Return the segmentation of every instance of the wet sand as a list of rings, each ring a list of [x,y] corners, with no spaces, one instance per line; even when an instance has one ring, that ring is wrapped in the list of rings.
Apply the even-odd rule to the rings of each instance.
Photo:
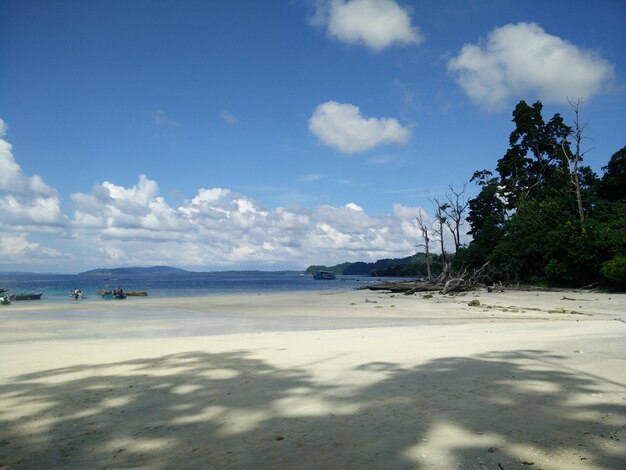
[[[387,468],[622,469],[626,460],[626,295],[582,292],[537,292],[471,293],[461,296],[406,296],[364,291],[196,297],[177,299],[130,298],[122,301],[56,304],[23,301],[0,310],[0,468]]]

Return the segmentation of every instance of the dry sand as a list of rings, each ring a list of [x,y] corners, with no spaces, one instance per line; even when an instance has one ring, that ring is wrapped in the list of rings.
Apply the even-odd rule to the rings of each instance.
[[[626,295],[576,292],[536,292],[470,293],[464,296],[408,296],[352,291],[336,293],[295,293],[172,299],[134,298],[121,301],[58,304],[26,302],[0,308],[0,468],[108,468],[401,469],[405,468],[568,469],[626,469]],[[480,306],[467,305],[477,299]]]

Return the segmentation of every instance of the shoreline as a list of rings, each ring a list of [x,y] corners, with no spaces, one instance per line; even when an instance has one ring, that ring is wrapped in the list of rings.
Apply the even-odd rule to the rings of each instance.
[[[620,468],[625,460],[626,391],[623,373],[626,363],[626,295],[591,292],[471,292],[461,296],[406,296],[362,291],[300,292],[157,299],[144,298],[93,304],[83,310],[75,303],[49,310],[45,304],[0,310],[0,401],[0,468],[70,467],[75,468],[195,468],[209,465],[221,468],[499,468],[544,468]],[[233,330],[217,334],[206,326],[217,318]],[[467,305],[477,299],[480,306]]]

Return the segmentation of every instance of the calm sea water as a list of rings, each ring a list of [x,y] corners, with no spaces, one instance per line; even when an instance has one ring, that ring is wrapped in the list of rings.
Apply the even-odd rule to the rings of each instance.
[[[188,275],[113,277],[107,278],[91,276],[48,274],[0,274],[0,286],[14,294],[24,292],[43,292],[42,301],[69,301],[69,291],[75,288],[83,290],[88,300],[101,299],[95,292],[100,289],[121,287],[126,291],[147,291],[150,297],[187,296],[198,296],[224,294],[281,292],[292,291],[348,290],[365,286],[369,283],[378,282],[378,279],[366,276],[337,276],[337,280],[327,281],[314,280],[312,275],[264,273],[207,273]]]

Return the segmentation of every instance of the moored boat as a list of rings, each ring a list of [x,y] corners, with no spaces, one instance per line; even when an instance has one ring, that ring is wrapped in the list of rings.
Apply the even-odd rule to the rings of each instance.
[[[125,294],[122,288],[118,288],[113,290],[108,290],[98,291],[98,292],[102,297],[104,299],[125,299],[126,297],[126,292]]]
[[[23,293],[13,294],[11,295],[11,299],[12,301],[33,300],[40,300],[43,293],[41,292],[39,293]]]
[[[144,291],[122,291],[125,295],[126,296],[148,296],[148,292]],[[106,290],[99,290],[96,292],[99,296],[104,294],[113,292],[114,291]]]
[[[75,289],[71,291],[70,290],[69,297],[75,300],[79,300],[84,298],[84,293],[83,291],[78,289]]]
[[[0,305],[7,305],[11,304],[11,297],[7,292],[6,294],[0,295]]]
[[[327,271],[319,271],[315,273],[314,273],[313,277],[317,280],[332,280],[336,279],[336,277],[334,273]]]

